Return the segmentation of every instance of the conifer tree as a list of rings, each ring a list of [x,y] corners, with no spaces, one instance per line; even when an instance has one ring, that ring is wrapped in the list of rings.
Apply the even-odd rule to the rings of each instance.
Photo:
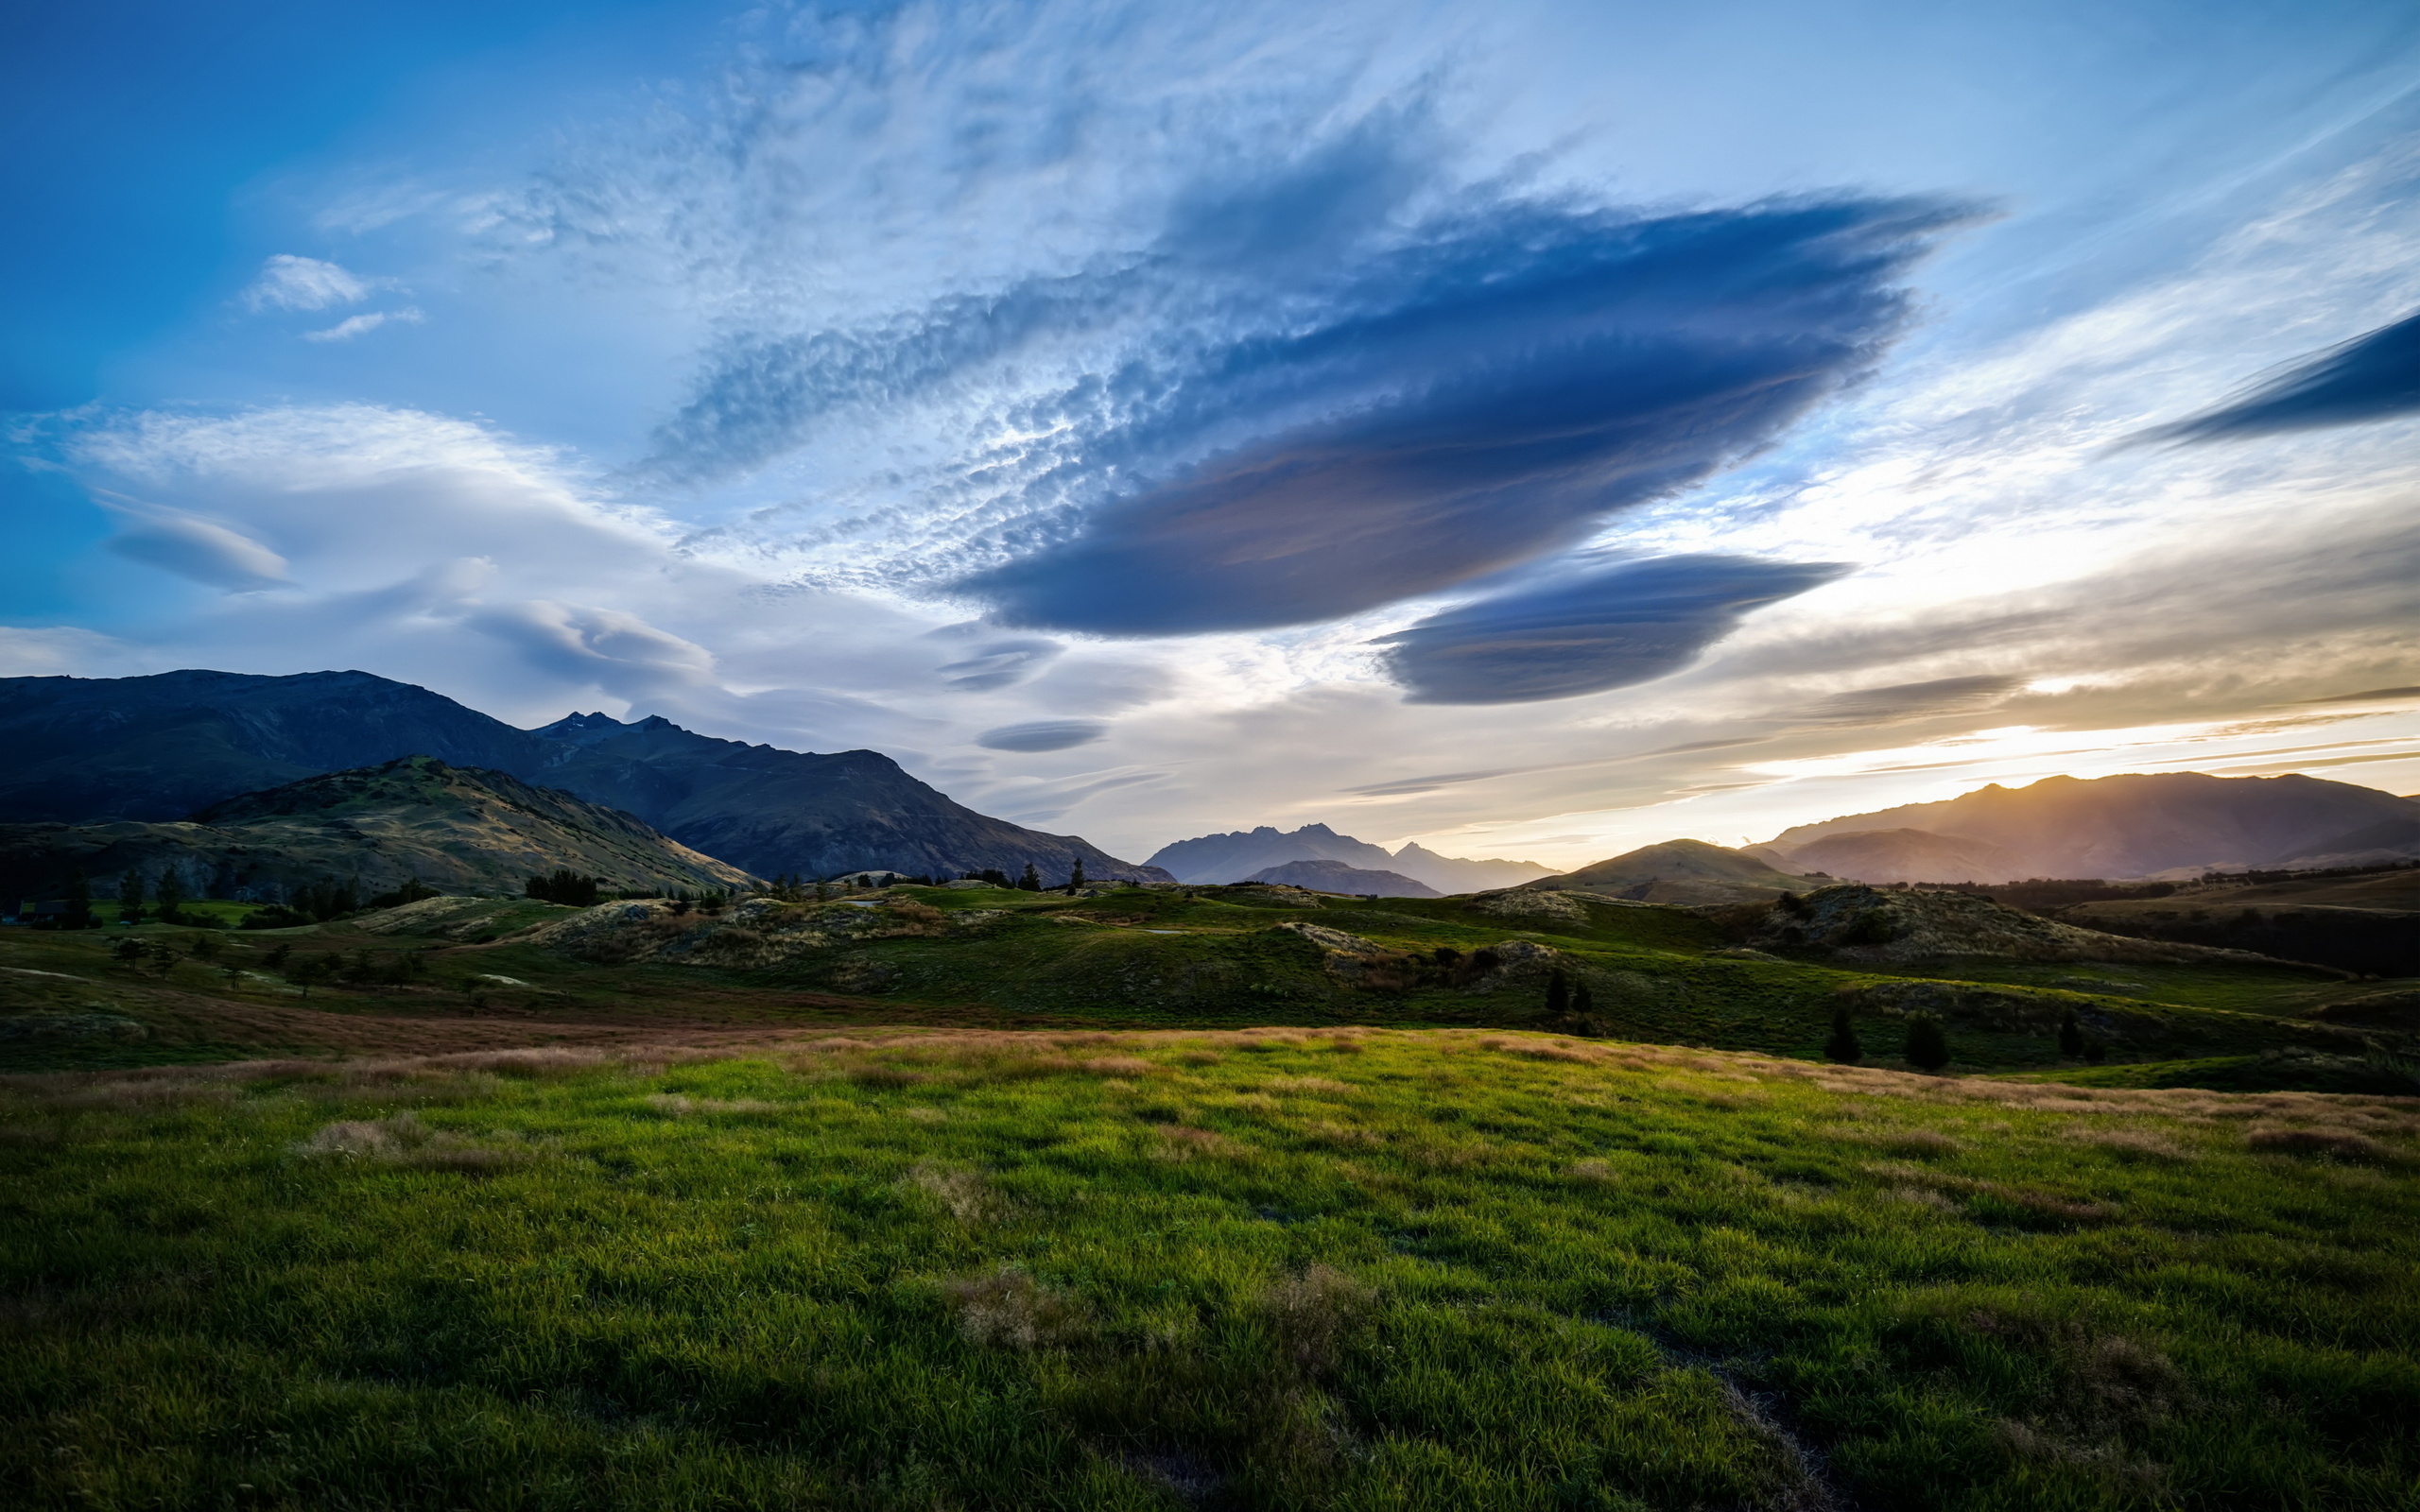
[[[1080,855],[1075,859],[1071,875],[1066,890],[1071,897],[1087,885],[1082,861]]]
[[[1550,1021],[1559,1021],[1568,1017],[1570,1009],[1569,986],[1564,972],[1559,968],[1551,971],[1546,995],[1546,1014]]]
[[[1840,1064],[1857,1064],[1863,1057],[1862,1044],[1855,1031],[1848,1007],[1844,1005],[1836,1008],[1825,1050],[1826,1058]]]
[[[121,879],[118,891],[119,918],[122,923],[136,924],[141,922],[146,891],[145,881],[141,869],[130,868]]]
[[[67,885],[66,895],[67,910],[61,927],[73,930],[80,930],[92,926],[91,893],[88,878],[79,867],[73,870]]]
[[[1951,1057],[1943,1022],[1934,1014],[1918,1012],[1908,1018],[1904,1056],[1909,1063],[1927,1071],[1938,1071],[1947,1064]]]
[[[2058,1045],[2062,1057],[2070,1059],[2081,1058],[2085,1051],[2085,1041],[2075,1010],[2070,1007],[2064,1011],[2058,1029]]]
[[[1572,990],[1570,1011],[1576,1020],[1588,1021],[1593,1017],[1593,993],[1589,985],[1583,980],[1576,983]]]
[[[180,911],[182,901],[182,882],[175,868],[171,866],[163,868],[155,892],[159,902],[158,919],[163,923],[173,925],[182,922]]]
[[[1037,892],[1043,889],[1036,865],[1028,861],[1016,886],[1021,890]]]

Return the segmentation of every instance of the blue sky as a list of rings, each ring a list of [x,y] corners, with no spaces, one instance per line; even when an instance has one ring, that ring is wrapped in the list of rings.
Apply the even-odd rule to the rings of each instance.
[[[2410,510],[2420,364],[2420,19],[2394,4],[1387,6],[1172,8],[1088,4],[734,7],[634,4],[97,7],[9,22],[7,185],[29,232],[8,240],[0,674],[362,666],[529,724],[596,707],[807,749],[874,746],[976,806],[1140,854],[1177,837],[1268,821],[1567,863],[1680,833],[1734,843],[1807,819],[2068,770],[2296,770],[2420,791],[2420,538]]]

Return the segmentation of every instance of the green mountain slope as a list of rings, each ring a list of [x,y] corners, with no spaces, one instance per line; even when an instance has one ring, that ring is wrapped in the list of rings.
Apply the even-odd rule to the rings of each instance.
[[[177,869],[187,896],[228,896],[242,887],[269,900],[308,884],[356,879],[364,892],[387,891],[411,879],[444,891],[519,892],[526,878],[562,868],[602,879],[614,889],[727,889],[750,883],[748,874],[670,840],[631,816],[491,770],[456,767],[418,755],[370,767],[325,774],[213,804],[183,822],[0,826],[0,884],[19,889],[50,889],[76,868],[109,891],[129,868],[154,884],[164,867]]]

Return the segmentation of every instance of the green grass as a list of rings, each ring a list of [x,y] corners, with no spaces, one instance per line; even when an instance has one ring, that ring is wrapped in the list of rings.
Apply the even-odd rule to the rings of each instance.
[[[2410,1103],[1963,1081],[1476,1030],[1237,1033],[855,1035],[717,1058],[563,1052],[17,1080],[0,1097],[0,1499],[17,1507],[1673,1508],[1845,1504],[1879,1509],[2420,1507],[2420,1126]]]
[[[447,938],[372,934],[351,923],[219,936],[220,962],[130,967],[108,959],[109,943],[129,931],[0,933],[0,1002],[38,1013],[105,1011],[148,1024],[148,1038],[11,1038],[0,1016],[0,1068],[48,1070],[162,1063],[242,1053],[307,1054],[347,1042],[308,1023],[266,1024],[258,1014],[200,1012],[193,1000],[300,1008],[360,1020],[510,1015],[571,1023],[721,1022],[749,1026],[890,1022],[1009,1027],[1228,1027],[1268,1023],[1541,1028],[1547,1024],[1543,970],[1492,991],[1471,991],[1437,974],[1375,989],[1329,973],[1318,946],[1279,925],[1309,922],[1360,936],[1407,958],[1525,943],[1547,949],[1595,994],[1595,1032],[1616,1038],[1820,1058],[1836,1009],[1847,1003],[1871,1056],[1895,1057],[1904,1028],[1883,988],[1910,981],[1977,984],[2031,1009],[2020,1024],[1996,1007],[1950,1010],[1954,1066],[1961,1071],[2062,1074],[2054,1023],[2070,1007],[2113,1025],[2113,1066],[2228,1064],[2226,1086],[2238,1090],[2283,1056],[2351,1057],[2411,1048],[2409,1036],[2316,1023],[2301,1016],[2321,1001],[2377,989],[2284,968],[2039,965],[1977,961],[1872,969],[1729,954],[1718,925],[1685,910],[1590,902],[1581,922],[1490,916],[1458,900],[1323,900],[1319,907],[1290,907],[1244,891],[1122,890],[1087,899],[992,889],[894,889],[968,923],[940,937],[859,938],[761,969],[598,964],[514,940],[483,941],[569,912],[513,899],[486,902],[487,918]],[[260,966],[278,948],[388,962],[417,954],[427,969],[414,983],[321,981],[306,997],[259,970],[230,984],[220,965]],[[203,933],[150,925],[132,933],[188,952]],[[2329,1083],[2341,1090],[2384,1090],[2366,1073]],[[2312,1062],[2273,1085],[2309,1089]]]

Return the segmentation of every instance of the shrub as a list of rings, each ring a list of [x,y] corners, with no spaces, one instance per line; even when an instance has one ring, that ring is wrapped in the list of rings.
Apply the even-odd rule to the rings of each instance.
[[[1861,1060],[1864,1053],[1861,1042],[1855,1031],[1849,1010],[1844,1005],[1836,1008],[1829,1036],[1824,1050],[1827,1060],[1841,1064],[1856,1064]]]
[[[1907,1023],[1904,1056],[1909,1063],[1926,1071],[1938,1071],[1946,1065],[1951,1057],[1944,1024],[1938,1016],[1922,1012],[1910,1015]]]

